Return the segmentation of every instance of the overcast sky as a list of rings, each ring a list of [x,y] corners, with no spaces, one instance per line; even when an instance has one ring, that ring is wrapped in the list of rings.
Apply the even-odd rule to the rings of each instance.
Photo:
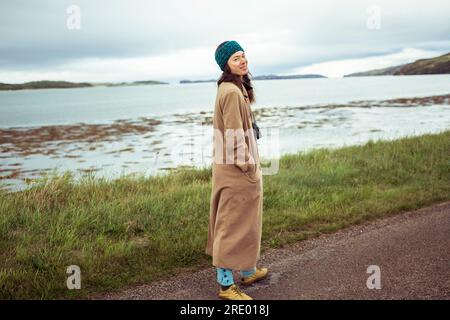
[[[216,46],[226,40],[237,40],[244,49],[249,60],[249,68],[252,75],[317,73],[332,77],[338,77],[349,73],[390,66],[439,55],[450,51],[450,0],[411,1],[395,0],[370,1],[362,0],[267,1],[231,0],[226,1],[204,0],[191,1],[113,0],[57,0],[2,0],[0,6],[0,82],[15,83],[42,79],[97,82],[104,81],[160,80],[174,83],[182,79],[217,79],[221,72],[213,57]],[[71,5],[76,5],[80,13],[78,20],[76,11],[68,11]]]

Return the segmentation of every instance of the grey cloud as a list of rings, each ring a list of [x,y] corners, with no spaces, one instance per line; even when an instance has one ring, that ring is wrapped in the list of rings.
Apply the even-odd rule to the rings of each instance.
[[[256,66],[262,71],[283,72],[292,68],[325,61],[363,57],[396,52],[405,47],[414,47],[435,50],[450,50],[448,15],[450,4],[445,0],[415,1],[378,1],[382,15],[382,28],[376,31],[367,29],[365,24],[367,17],[366,9],[373,1],[317,1],[315,6],[309,1],[244,1],[230,0],[226,3],[211,1],[132,1],[42,0],[38,1],[2,0],[0,15],[0,67],[5,70],[44,69],[85,58],[125,58],[169,54],[185,48],[208,47],[214,48],[217,44],[235,34],[260,33],[263,37],[266,32],[286,29],[291,31],[288,39],[279,39],[300,48],[300,55],[289,61],[275,61],[263,66]],[[66,28],[66,8],[74,3],[81,7],[82,30],[71,31]]]

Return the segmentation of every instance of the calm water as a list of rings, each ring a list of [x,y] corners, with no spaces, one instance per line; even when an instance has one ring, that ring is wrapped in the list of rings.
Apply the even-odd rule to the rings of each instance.
[[[42,153],[20,157],[12,153],[2,153],[0,160],[0,177],[20,169],[20,176],[0,181],[12,189],[19,189],[25,186],[22,179],[39,177],[44,171],[76,171],[89,170],[96,171],[96,176],[113,178],[126,173],[139,172],[149,174],[164,173],[166,169],[182,165],[200,167],[209,165],[211,160],[211,125],[203,120],[212,116],[217,86],[213,83],[161,85],[127,87],[33,90],[9,92],[0,92],[0,128],[20,127],[24,128],[60,124],[91,123],[95,124],[110,123],[119,119],[137,120],[141,117],[151,117],[161,121],[154,132],[147,134],[129,134],[112,142],[83,143],[75,141],[60,146],[57,153],[52,155]],[[450,102],[438,105],[420,106],[382,104],[376,102],[389,99],[450,94],[450,75],[432,75],[428,76],[370,77],[334,79],[310,79],[254,81],[257,98],[252,110],[266,110],[258,115],[258,122],[263,131],[263,138],[257,141],[262,159],[271,159],[282,154],[308,150],[320,147],[336,147],[363,143],[371,139],[393,139],[405,136],[436,132],[450,129]],[[348,103],[353,101],[365,101],[358,104]]]
[[[93,123],[103,123],[117,119],[136,118],[140,116],[160,116],[188,112],[211,111],[214,105],[216,90],[216,83],[160,85],[123,87],[104,87],[69,89],[56,89],[13,91],[0,91],[0,127],[48,125],[53,124],[68,124],[80,122]],[[253,108],[264,107],[296,106],[331,103],[341,103],[357,100],[380,100],[403,97],[417,97],[450,93],[450,75],[425,76],[344,78],[340,79],[302,79],[254,81],[257,99]]]

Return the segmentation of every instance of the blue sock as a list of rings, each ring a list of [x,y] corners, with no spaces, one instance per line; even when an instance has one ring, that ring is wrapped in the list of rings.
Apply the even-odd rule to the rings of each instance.
[[[230,286],[235,283],[234,282],[232,270],[230,269],[217,268],[217,280],[221,286]]]
[[[256,272],[256,268],[254,268],[250,270],[241,270],[240,272],[243,277],[247,277],[250,276]]]

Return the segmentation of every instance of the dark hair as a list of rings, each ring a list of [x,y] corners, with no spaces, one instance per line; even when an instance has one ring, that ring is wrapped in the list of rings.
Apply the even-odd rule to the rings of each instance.
[[[251,103],[255,101],[255,98],[250,76],[253,77],[251,73],[250,72],[242,77],[241,81],[241,77],[232,73],[228,63],[225,64],[224,70],[220,78],[218,79],[217,83],[218,87],[222,82],[230,82],[235,84],[239,89],[242,93],[242,85],[244,86],[248,93],[249,99]],[[222,43],[217,47],[216,52],[220,47],[224,45],[227,41],[226,41]]]

